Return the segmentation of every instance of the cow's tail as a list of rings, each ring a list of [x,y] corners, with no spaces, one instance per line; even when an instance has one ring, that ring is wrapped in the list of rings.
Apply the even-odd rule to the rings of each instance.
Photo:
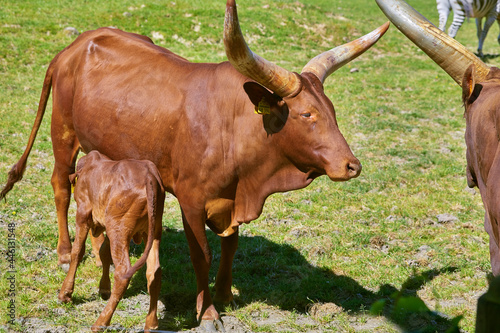
[[[145,263],[152,247],[153,242],[156,230],[155,226],[156,224],[157,214],[161,215],[164,210],[159,207],[163,207],[164,202],[160,200],[164,200],[164,191],[161,180],[155,172],[154,176],[150,173],[148,176],[146,185],[148,217],[148,236],[146,245],[143,254],[125,274],[123,278],[130,279],[134,273],[142,267]]]
[[[58,56],[56,56],[52,61],[49,66],[46,73],[35,121],[29,138],[28,143],[23,154],[19,160],[11,169],[8,174],[8,178],[6,184],[0,193],[0,200],[4,199],[7,193],[13,188],[14,184],[22,179],[24,172],[26,168],[27,160],[33,146],[36,136],[41,124],[46,108],[47,103],[49,98],[52,84],[52,77]]]

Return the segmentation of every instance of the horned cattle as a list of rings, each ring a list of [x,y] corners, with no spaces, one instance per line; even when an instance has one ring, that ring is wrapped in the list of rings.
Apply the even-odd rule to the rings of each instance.
[[[255,219],[261,214],[265,200],[270,194],[303,188],[319,176],[326,175],[333,181],[346,181],[360,175],[362,165],[353,154],[338,127],[334,107],[324,91],[323,82],[330,74],[371,47],[388,29],[389,23],[358,39],[324,52],[307,63],[300,74],[289,71],[255,54],[248,48],[240,29],[234,0],[228,0],[224,25],[224,44],[229,62],[216,63],[193,63],[153,43],[148,37],[109,28],[85,32],[53,59],[47,70],[36,119],[24,154],[12,168],[6,185],[0,196],[4,196],[22,176],[52,88],[53,94],[51,133],[55,162],[52,178],[59,229],[58,253],[60,266],[70,262],[71,245],[67,225],[67,215],[71,192],[68,177],[73,171],[79,150],[87,153],[94,149],[115,160],[127,159],[150,160],[158,167],[165,189],[176,196],[181,208],[183,223],[197,280],[197,295],[196,308],[199,320],[212,328],[219,323],[219,315],[212,302],[209,290],[208,277],[211,255],[205,231],[205,223],[221,237],[221,258],[215,286],[215,300],[231,302],[232,262],[237,247],[239,226]]]

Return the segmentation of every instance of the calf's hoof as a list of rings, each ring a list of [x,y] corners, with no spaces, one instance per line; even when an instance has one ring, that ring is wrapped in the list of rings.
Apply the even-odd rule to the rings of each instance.
[[[68,273],[70,264],[68,263],[61,263],[59,264],[58,264],[61,269],[66,273]]]
[[[72,298],[71,299],[72,293],[68,292],[65,292],[61,291],[58,296],[58,300],[63,303],[67,303],[71,302]]]
[[[144,332],[149,333],[147,332],[156,331],[158,328],[158,324],[152,326],[148,326],[146,323],[144,330]]]
[[[217,320],[202,320],[200,324],[200,328],[205,332],[225,332],[225,330],[221,320],[219,319],[215,319]]]
[[[71,260],[71,255],[70,251],[66,254],[59,255],[58,260],[58,266],[66,273],[68,272]],[[59,251],[58,252],[59,254]]]

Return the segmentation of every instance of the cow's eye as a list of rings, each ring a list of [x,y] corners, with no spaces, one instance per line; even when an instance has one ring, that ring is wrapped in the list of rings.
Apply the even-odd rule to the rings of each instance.
[[[311,113],[309,112],[305,113],[302,113],[301,116],[305,118],[310,118],[311,117]]]

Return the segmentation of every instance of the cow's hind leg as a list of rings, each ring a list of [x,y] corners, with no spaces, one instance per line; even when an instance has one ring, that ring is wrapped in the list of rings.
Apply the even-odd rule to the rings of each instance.
[[[71,196],[71,185],[69,179],[69,175],[75,172],[75,164],[79,149],[79,143],[73,130],[69,130],[67,125],[58,117],[58,113],[54,107],[51,127],[52,125],[51,133],[55,163],[51,181],[54,192],[59,234],[57,247],[58,259],[58,265],[67,272],[70,260],[71,244],[68,229],[68,212]]]

